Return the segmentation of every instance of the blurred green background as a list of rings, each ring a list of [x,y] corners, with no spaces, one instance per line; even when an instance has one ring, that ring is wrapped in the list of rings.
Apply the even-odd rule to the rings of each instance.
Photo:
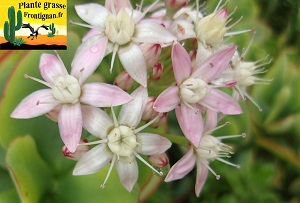
[[[257,32],[250,50],[244,59],[248,61],[256,61],[268,55],[274,60],[266,67],[269,71],[260,77],[274,79],[270,85],[256,85],[250,91],[253,97],[263,109],[262,113],[249,101],[242,103],[244,115],[225,117],[221,122],[229,121],[233,124],[218,131],[213,135],[223,135],[247,133],[247,137],[243,139],[232,139],[227,142],[235,152],[230,161],[241,165],[240,170],[214,161],[210,166],[222,177],[217,181],[214,176],[210,174],[198,199],[195,195],[194,188],[196,171],[194,170],[183,179],[169,183],[165,183],[145,166],[139,164],[140,178],[132,193],[128,193],[120,184],[115,169],[104,190],[98,189],[108,171],[108,167],[94,175],[89,176],[73,177],[72,172],[75,162],[64,158],[61,152],[62,143],[59,137],[57,125],[44,116],[37,118],[25,120],[10,119],[9,115],[22,98],[34,91],[44,87],[23,77],[24,73],[40,78],[38,70],[39,56],[46,51],[0,51],[0,186],[0,203],[23,202],[56,202],[60,203],[79,202],[91,203],[98,202],[132,202],[143,201],[152,203],[159,202],[230,202],[234,203],[243,202],[300,202],[300,57],[300,27],[299,0],[245,0],[241,1],[233,0],[228,3],[227,7],[230,13],[238,5],[237,9],[232,17],[234,22],[243,16],[243,20],[234,27],[232,31],[255,28]],[[68,25],[68,50],[59,53],[67,68],[69,68],[76,49],[87,29],[73,25]],[[109,57],[100,65],[101,79],[111,83],[117,72],[109,75]],[[247,33],[233,37],[230,41],[238,44],[239,51],[248,46],[252,34]],[[81,22],[74,10],[74,4],[89,2],[84,0],[72,1],[68,0],[68,19],[74,21]],[[167,152],[172,166],[182,155],[181,149],[175,145]],[[169,120],[169,132],[182,135],[175,118],[174,113],[170,113]],[[208,0],[206,4],[207,8],[204,12],[211,13],[219,1]],[[140,2],[132,1],[132,6]],[[145,1],[146,4],[152,1]]]

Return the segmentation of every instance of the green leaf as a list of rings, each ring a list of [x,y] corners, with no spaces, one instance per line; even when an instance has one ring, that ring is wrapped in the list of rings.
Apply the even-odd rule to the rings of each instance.
[[[124,203],[137,202],[138,196],[138,189],[136,185],[130,194],[121,184],[115,167],[113,169],[106,184],[104,189],[100,189],[100,186],[104,181],[109,168],[109,165],[98,172],[98,173],[92,175],[78,176],[72,176],[71,172],[64,175],[60,181],[56,183],[55,192],[55,197],[49,196],[50,202],[79,203],[85,202],[83,203],[108,202],[122,202]]]
[[[1,192],[0,193],[0,202],[3,203],[18,203],[20,202],[17,192],[13,187],[12,189]]]
[[[26,202],[31,203],[40,202],[40,200],[46,190],[50,185],[50,172],[48,166],[40,156],[37,149],[35,142],[31,136],[27,135],[22,137],[15,138],[10,145],[7,152],[6,162],[17,189],[22,202]]]

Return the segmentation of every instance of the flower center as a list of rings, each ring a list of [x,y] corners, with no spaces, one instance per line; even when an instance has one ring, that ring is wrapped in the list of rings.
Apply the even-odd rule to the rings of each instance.
[[[221,157],[227,157],[232,153],[229,146],[221,142],[221,141],[214,137],[210,135],[204,135],[201,139],[200,145],[198,149],[196,150],[198,155],[199,158],[200,156],[200,159],[205,160],[212,161]]]
[[[78,102],[78,99],[81,93],[81,87],[77,79],[74,77],[70,75],[65,75],[67,76],[62,76],[57,78],[54,83],[54,86],[52,87],[53,95],[55,98],[56,99],[62,103],[70,103],[74,104],[74,103]]]
[[[108,141],[108,146],[112,152],[118,156],[124,156],[128,157],[133,154],[133,152],[138,143],[137,144],[136,136],[132,130],[132,129],[126,126],[121,125],[121,126],[115,128],[109,133],[107,137]]]
[[[196,103],[202,99],[206,95],[208,91],[208,87],[207,83],[202,80],[198,78],[189,78],[183,82],[180,86],[180,97],[185,101],[189,103]]]
[[[117,16],[110,14],[108,14],[106,25],[105,33],[110,41],[119,45],[123,45],[129,42],[134,32],[134,23],[131,17],[125,10],[125,7],[118,12]]]

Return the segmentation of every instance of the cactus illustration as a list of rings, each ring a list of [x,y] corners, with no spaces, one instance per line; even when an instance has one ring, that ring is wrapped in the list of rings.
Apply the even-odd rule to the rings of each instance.
[[[54,23],[52,23],[49,25],[49,29],[52,31],[48,33],[48,37],[54,37],[56,30],[55,26],[54,28]]]
[[[17,16],[17,25],[15,25],[15,8],[12,6],[8,8],[8,16],[9,22],[7,21],[5,21],[4,26],[4,35],[5,39],[11,43],[12,45],[15,40],[15,31],[19,30],[21,28],[22,24],[22,12],[19,10],[18,9]]]

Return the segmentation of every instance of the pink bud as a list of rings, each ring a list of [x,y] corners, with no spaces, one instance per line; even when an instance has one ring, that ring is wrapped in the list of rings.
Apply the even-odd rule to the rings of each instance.
[[[85,153],[89,151],[90,147],[86,145],[79,145],[74,153],[70,152],[68,148],[65,146],[63,146],[62,151],[65,157],[73,160],[79,160]],[[89,142],[85,139],[81,139],[80,142],[80,144],[86,143]]]
[[[228,12],[226,8],[224,8],[219,11],[217,16],[221,19],[223,18],[227,18],[228,14]]]
[[[154,80],[155,81],[160,79],[164,71],[163,66],[160,62],[157,62],[152,68],[152,74],[149,79],[152,80]]]
[[[114,81],[114,85],[116,85],[125,91],[127,91],[131,89],[133,85],[134,81],[126,71],[122,72],[116,77]]]
[[[165,5],[167,8],[168,9],[175,11],[176,11],[185,6],[188,4],[188,0],[165,0]]]
[[[155,101],[157,99],[153,97],[149,97],[144,111],[142,116],[142,120],[148,122],[155,118],[155,117],[159,115],[158,114],[155,110],[154,112],[153,105]]]
[[[160,126],[161,125],[165,124],[167,121],[168,116],[168,112],[163,112],[165,113],[161,113],[158,119],[150,125],[151,127],[156,128]]]
[[[152,155],[148,156],[148,161],[149,159],[150,164],[156,167],[162,168],[166,167],[169,163],[169,159],[166,153],[161,153],[163,154]]]
[[[143,43],[139,45],[145,58],[148,69],[150,67],[153,67],[155,64],[157,62],[162,50],[162,47],[158,44]]]

